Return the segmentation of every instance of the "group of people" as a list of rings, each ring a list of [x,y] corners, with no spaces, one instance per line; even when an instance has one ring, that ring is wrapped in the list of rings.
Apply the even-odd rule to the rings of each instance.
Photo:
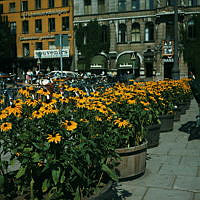
[[[34,72],[30,69],[26,72],[25,83],[32,83],[34,77],[36,77],[37,78],[40,72],[39,69],[36,68],[35,72]]]

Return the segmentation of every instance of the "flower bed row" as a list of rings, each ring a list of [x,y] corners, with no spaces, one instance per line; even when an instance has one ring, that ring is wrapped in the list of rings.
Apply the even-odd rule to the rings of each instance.
[[[96,189],[107,183],[111,179],[117,182],[118,178],[115,172],[116,161],[119,157],[115,150],[118,148],[135,146],[140,144],[147,139],[147,127],[152,124],[160,123],[159,116],[163,114],[173,113],[175,106],[190,99],[191,95],[191,91],[188,83],[188,78],[176,81],[140,82],[134,82],[129,85],[117,83],[113,88],[100,88],[89,96],[83,91],[78,88],[69,87],[68,85],[61,84],[53,88],[53,92],[45,88],[24,87],[18,91],[18,95],[11,106],[5,107],[3,98],[1,101],[0,124],[0,142],[3,154],[9,153],[11,156],[10,161],[0,160],[0,197],[7,199],[13,199],[20,195],[25,199],[68,199],[85,199],[95,193]],[[15,171],[8,171],[9,166],[16,162],[17,159],[20,163],[20,168]]]

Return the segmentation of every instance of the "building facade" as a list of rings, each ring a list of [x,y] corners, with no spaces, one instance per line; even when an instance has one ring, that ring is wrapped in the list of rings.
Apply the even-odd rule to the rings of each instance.
[[[59,67],[59,59],[54,55],[59,54],[60,45],[59,40],[60,38],[62,42],[62,47],[65,51],[63,64],[64,69],[70,69],[72,59],[74,55],[73,28],[73,2],[70,0],[0,0],[0,15],[8,20],[11,32],[16,33],[17,55],[18,59],[16,63],[17,67],[25,66],[31,68],[37,65],[42,68],[50,67],[51,69],[55,69],[55,66]]]
[[[74,0],[74,25],[82,24],[84,27],[92,20],[97,20],[99,24],[102,24],[109,27],[110,31],[110,48],[109,52],[105,57],[108,70],[114,70],[122,72],[127,70],[134,73],[136,77],[155,79],[172,78],[175,57],[176,55],[180,77],[188,77],[188,70],[187,66],[183,61],[183,57],[181,49],[180,37],[181,37],[180,31],[181,27],[187,27],[192,16],[193,15],[200,13],[200,0],[177,0],[177,6],[175,6],[175,1],[171,0]],[[91,69],[96,67],[100,69],[103,65],[99,59],[91,62]],[[80,53],[75,47],[76,56],[77,70],[79,67],[79,57]],[[177,14],[177,22],[175,23],[175,11]],[[175,32],[175,25],[176,23],[178,28]],[[103,52],[98,55],[103,56],[104,52]],[[175,55],[175,50],[177,50]]]

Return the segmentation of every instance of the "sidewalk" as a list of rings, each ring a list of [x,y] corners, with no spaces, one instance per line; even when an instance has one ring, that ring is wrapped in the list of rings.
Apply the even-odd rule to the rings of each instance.
[[[164,133],[160,133],[160,142],[159,146],[151,149],[147,149],[147,165],[145,175],[137,179],[129,181],[117,183],[114,187],[112,192],[109,192],[108,196],[102,199],[109,200],[200,200],[200,140],[196,140],[188,141],[188,134],[178,130],[181,126],[183,124],[189,121],[195,121],[195,118],[198,113],[198,107],[196,101],[193,99],[189,108],[184,115],[181,115],[181,120],[177,122],[174,122],[174,127],[173,131]]]

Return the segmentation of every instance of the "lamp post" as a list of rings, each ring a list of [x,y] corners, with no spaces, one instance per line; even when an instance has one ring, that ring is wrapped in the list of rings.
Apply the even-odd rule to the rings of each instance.
[[[178,0],[173,1],[175,2],[174,7],[174,64],[172,70],[172,78],[176,80],[180,79],[179,61],[178,54],[178,11],[177,2]]]

